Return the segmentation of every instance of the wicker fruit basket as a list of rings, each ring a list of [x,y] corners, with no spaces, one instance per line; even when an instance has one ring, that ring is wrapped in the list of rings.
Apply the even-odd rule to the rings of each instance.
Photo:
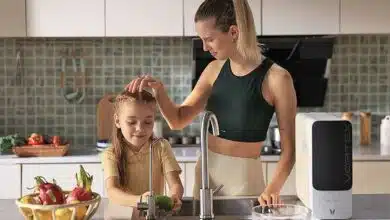
[[[61,156],[65,156],[68,152],[69,148],[69,144],[62,145],[46,144],[44,145],[34,145],[14,146],[12,150],[17,156],[22,157],[46,157]]]
[[[26,220],[90,220],[97,210],[100,204],[101,200],[101,196],[99,194],[92,192],[93,199],[88,201],[84,201],[71,204],[47,205],[23,203],[21,198],[28,197],[32,198],[38,195],[38,193],[35,193],[23,196],[15,201],[17,206],[18,206],[19,210]],[[69,194],[69,191],[65,191],[65,194]]]

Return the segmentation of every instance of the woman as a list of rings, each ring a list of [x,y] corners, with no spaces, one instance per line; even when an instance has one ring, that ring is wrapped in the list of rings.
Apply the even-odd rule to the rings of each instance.
[[[259,204],[266,205],[281,203],[279,193],[291,171],[295,161],[295,134],[296,96],[291,76],[286,70],[261,55],[261,51],[257,41],[253,16],[247,0],[205,0],[198,9],[195,16],[195,23],[197,32],[203,43],[204,50],[210,52],[216,59],[209,64],[205,69],[192,92],[181,105],[174,104],[168,96],[162,83],[148,75],[139,77],[130,82],[126,89],[133,91],[151,88],[156,98],[161,111],[171,129],[179,130],[190,124],[193,119],[205,109],[213,112],[217,118],[221,129],[218,137],[208,134],[210,186],[215,187],[223,183],[224,187],[220,190],[219,195],[258,196]],[[265,184],[261,167],[260,152],[265,140],[270,121],[275,112],[280,130],[282,153],[275,172],[269,184]],[[199,197],[199,188],[201,184],[200,164],[198,159],[194,190],[194,197]]]

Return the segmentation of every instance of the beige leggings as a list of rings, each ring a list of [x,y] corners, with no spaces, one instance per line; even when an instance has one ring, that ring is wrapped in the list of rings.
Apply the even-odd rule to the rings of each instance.
[[[264,174],[263,173],[261,158],[260,157],[255,159],[249,158],[234,157],[212,152],[213,151],[208,150],[208,167],[210,188],[214,189],[223,183],[223,188],[214,196],[259,196],[265,188]],[[195,169],[195,181],[193,189],[193,195],[195,199],[199,199],[199,190],[201,186],[201,159],[199,156]]]

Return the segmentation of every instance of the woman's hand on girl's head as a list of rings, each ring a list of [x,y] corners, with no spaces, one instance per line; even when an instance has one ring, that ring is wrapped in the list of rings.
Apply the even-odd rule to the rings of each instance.
[[[151,88],[152,89],[155,96],[156,96],[158,92],[163,86],[162,82],[156,79],[149,75],[141,75],[135,79],[134,79],[124,88],[127,90],[134,93],[134,92],[141,91],[147,88]]]

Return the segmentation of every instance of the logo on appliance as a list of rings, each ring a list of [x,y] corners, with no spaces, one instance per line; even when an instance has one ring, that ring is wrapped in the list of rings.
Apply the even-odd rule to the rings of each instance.
[[[349,125],[347,124],[345,124],[344,129],[344,138],[345,136],[344,143],[344,152],[345,156],[344,161],[344,173],[345,179],[344,183],[346,184],[350,182],[352,179],[352,155],[351,151],[352,145],[352,132]]]
[[[333,215],[335,214],[335,209],[331,209],[329,210],[332,216]]]

